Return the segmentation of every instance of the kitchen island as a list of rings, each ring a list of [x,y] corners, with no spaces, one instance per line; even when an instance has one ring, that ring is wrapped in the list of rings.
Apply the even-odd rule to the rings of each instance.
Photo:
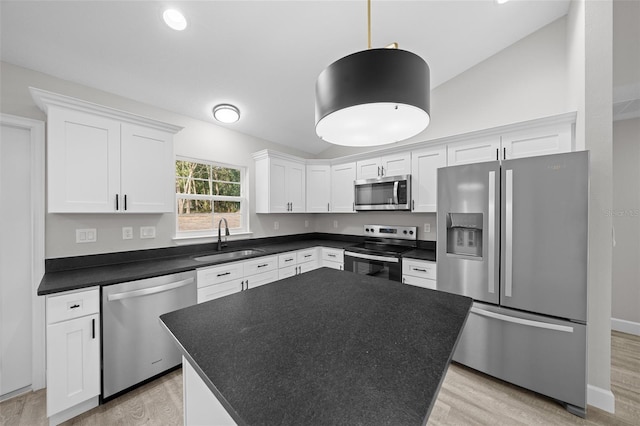
[[[321,269],[163,315],[161,321],[173,337],[183,353],[185,384],[185,424],[259,424],[321,425],[334,424],[364,424],[420,425],[426,423],[472,303],[470,298],[415,287],[378,278],[325,268]]]

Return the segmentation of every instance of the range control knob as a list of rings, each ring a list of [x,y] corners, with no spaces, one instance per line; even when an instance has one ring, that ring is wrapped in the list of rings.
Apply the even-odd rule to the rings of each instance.
[[[407,230],[405,230],[402,232],[406,235],[407,234]]]
[[[365,229],[366,232],[370,232],[370,229],[369,228],[365,228]]]
[[[414,231],[409,231],[409,234],[412,235],[414,234]]]

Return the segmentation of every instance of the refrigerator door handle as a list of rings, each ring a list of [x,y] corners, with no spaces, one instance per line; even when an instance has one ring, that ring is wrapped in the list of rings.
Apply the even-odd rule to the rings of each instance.
[[[513,255],[513,237],[512,233],[513,229],[513,170],[507,168],[506,172],[505,193],[505,297],[512,297],[512,277]]]
[[[473,306],[469,311],[481,316],[489,317],[495,319],[503,321],[527,326],[564,332],[573,333],[574,329],[573,327],[531,320],[505,315],[484,310]]]
[[[495,171],[490,171],[489,174],[488,197],[488,292],[492,294],[495,292],[495,212],[496,203],[495,182]]]

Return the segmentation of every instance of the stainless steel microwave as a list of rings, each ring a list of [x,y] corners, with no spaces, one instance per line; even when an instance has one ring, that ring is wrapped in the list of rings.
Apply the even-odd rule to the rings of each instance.
[[[354,183],[355,197],[355,211],[361,211],[390,210],[411,210],[411,175],[401,175],[399,176],[394,176],[357,180]]]

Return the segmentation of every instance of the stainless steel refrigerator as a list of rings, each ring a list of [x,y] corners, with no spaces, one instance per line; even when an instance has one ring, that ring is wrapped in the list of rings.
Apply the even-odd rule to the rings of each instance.
[[[457,362],[509,382],[558,400],[572,413],[584,417],[586,413],[586,366],[589,155],[586,151],[448,167],[438,169],[437,218],[437,289],[474,298],[474,304],[453,358]]]

